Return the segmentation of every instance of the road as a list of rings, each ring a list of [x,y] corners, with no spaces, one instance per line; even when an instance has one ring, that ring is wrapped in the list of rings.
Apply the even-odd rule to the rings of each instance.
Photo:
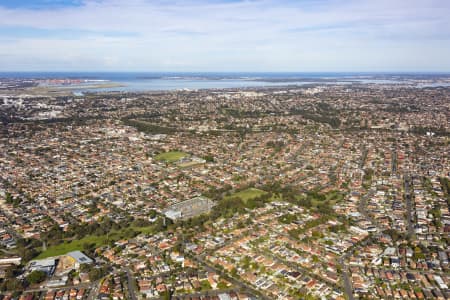
[[[64,286],[48,288],[49,287],[43,288],[30,289],[23,291],[25,292],[23,293],[45,292],[43,291],[54,290],[69,290],[75,288],[73,289],[78,289],[85,288],[83,289],[92,288],[90,287],[94,284],[90,283],[81,283],[83,284],[76,285]]]
[[[128,293],[130,297],[129,299],[133,300],[137,300],[136,294],[137,294],[136,288],[134,283],[134,279],[132,275],[131,271],[129,268],[125,268],[127,276],[127,285]]]
[[[413,237],[414,236],[414,232],[412,216],[412,199],[411,182],[411,178],[408,174],[404,174],[404,190],[405,188],[404,194],[405,192],[406,208],[407,231],[409,237]]]
[[[196,297],[211,296],[216,296],[223,293],[237,292],[239,290],[231,288],[230,289],[218,290],[214,290],[201,292],[189,294],[178,295],[171,297],[174,299],[185,299],[189,300]],[[159,299],[161,298],[156,298]]]
[[[340,288],[336,283],[325,278],[307,269],[302,267],[295,263],[286,260],[268,251],[264,251],[260,250],[258,253],[266,255],[270,257],[277,262],[285,265],[290,267],[294,269],[298,272],[309,276],[319,281],[326,282],[332,285],[336,288]]]
[[[342,256],[338,261],[341,266],[343,283],[344,285],[344,290],[346,295],[349,300],[353,300],[354,298],[353,293],[353,289],[351,279],[349,275],[348,266],[345,261],[351,256],[353,252],[353,248],[347,250],[347,253]],[[367,211],[367,200],[374,195],[374,190],[371,189],[367,194],[363,195],[360,199],[358,207],[358,212],[367,220],[377,227],[377,232],[381,231],[381,230],[377,221],[371,217]]]
[[[366,147],[364,146],[363,146],[361,159],[360,162],[359,166],[362,170],[364,166],[367,159],[368,151]]]
[[[291,267],[295,269],[297,271],[303,274],[307,274],[307,275],[320,281],[326,282],[333,285],[333,286],[337,288],[342,288],[335,283],[315,273],[314,273],[307,269],[302,267],[295,263],[287,261],[280,257],[268,251],[263,251],[259,249],[256,249],[256,251],[269,256],[273,258],[275,260],[281,263]],[[263,225],[268,228],[268,230],[274,233],[285,237],[291,239],[295,239],[291,236],[283,232],[279,232],[275,230],[266,224],[262,222],[258,222],[255,224]],[[350,295],[352,290],[350,287]]]
[[[344,285],[344,291],[347,296],[348,300],[354,300],[352,283],[348,272],[348,266],[345,262],[347,258],[351,255],[351,252],[349,252],[342,257],[338,260],[338,261],[341,266],[343,283]]]
[[[393,174],[397,174],[397,157],[398,157],[396,149],[392,149],[394,150],[391,150],[391,173]]]
[[[225,273],[219,269],[211,265],[207,262],[203,260],[200,256],[193,255],[189,253],[185,253],[186,255],[192,259],[193,259],[203,266],[205,269],[216,273],[223,277],[234,285],[238,287],[244,291],[245,292],[253,296],[257,296],[259,300],[260,299],[266,300],[270,300],[272,299],[263,294],[259,291],[248,285],[242,281],[237,280]]]
[[[349,300],[353,300],[354,299],[353,292],[352,283],[349,275],[348,266],[346,262],[353,254],[354,250],[360,247],[361,246],[365,246],[370,243],[373,243],[374,238],[373,238],[369,236],[369,237],[364,240],[358,245],[358,244],[353,246],[347,250],[347,251],[342,257],[338,259],[338,263],[341,265],[343,282],[344,284],[344,290]],[[376,236],[375,239],[377,239]]]
[[[379,231],[378,225],[379,225],[377,221],[370,216],[367,211],[367,200],[374,195],[374,190],[371,189],[367,194],[363,195],[360,199],[358,207],[358,212],[362,215],[374,225],[377,226],[377,227]]]
[[[98,294],[100,281],[97,282],[91,285],[93,286],[89,293],[88,298],[87,296],[87,300],[92,300],[96,299]]]

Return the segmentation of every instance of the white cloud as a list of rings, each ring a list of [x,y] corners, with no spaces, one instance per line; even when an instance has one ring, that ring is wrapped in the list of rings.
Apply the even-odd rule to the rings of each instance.
[[[12,41],[10,36],[2,38],[0,30],[0,64],[3,69],[68,69],[149,70],[180,70],[275,71],[279,70],[300,71],[334,71],[383,69],[388,70],[450,70],[450,60],[445,52],[450,53],[450,20],[450,4],[446,1],[388,0],[318,1],[278,1],[274,0],[252,1],[156,1],[134,0],[130,1],[106,0],[102,1],[85,1],[83,6],[38,10],[0,8],[0,27],[14,28],[19,26],[44,31],[46,35],[19,37]]]

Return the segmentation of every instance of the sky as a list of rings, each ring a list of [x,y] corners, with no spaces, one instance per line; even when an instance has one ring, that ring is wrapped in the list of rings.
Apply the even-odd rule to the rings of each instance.
[[[238,72],[450,72],[450,0],[201,0],[0,0],[0,71],[132,71],[155,72],[173,71]]]

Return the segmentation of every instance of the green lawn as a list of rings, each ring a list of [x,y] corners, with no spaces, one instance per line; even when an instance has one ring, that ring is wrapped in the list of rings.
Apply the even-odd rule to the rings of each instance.
[[[155,233],[155,231],[154,227],[150,226],[148,227],[130,227],[134,230],[139,232],[143,234],[150,234]]]
[[[238,192],[226,197],[226,198],[230,198],[237,197],[241,199],[245,202],[251,199],[267,194],[267,192],[259,189],[254,188],[251,188]]]
[[[83,245],[86,243],[95,243],[97,247],[106,244],[106,236],[87,236],[81,239],[63,243],[55,246],[48,247],[46,251],[42,252],[36,259],[41,259],[49,257],[63,255],[69,252],[77,250],[83,250]]]
[[[155,156],[155,159],[159,161],[165,161],[171,163],[178,161],[183,158],[187,156],[188,156],[188,154],[184,152],[178,151],[169,151],[171,152],[167,152],[159,154]]]
[[[37,257],[34,259],[41,259],[56,256],[63,255],[69,252],[77,250],[83,250],[83,244],[95,244],[95,247],[97,247],[108,244],[110,240],[111,241],[117,241],[126,238],[125,229],[120,231],[113,231],[108,235],[103,235],[99,236],[91,235],[85,237],[81,239],[75,240],[57,245],[48,247],[46,251],[43,252]],[[153,227],[129,227],[135,231],[145,234],[153,233]]]

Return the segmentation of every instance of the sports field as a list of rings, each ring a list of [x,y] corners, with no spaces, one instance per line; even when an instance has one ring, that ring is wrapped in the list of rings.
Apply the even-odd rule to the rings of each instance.
[[[168,162],[171,163],[178,161],[183,158],[188,156],[188,154],[184,152],[178,151],[171,151],[163,153],[162,153],[155,156],[155,160]]]

